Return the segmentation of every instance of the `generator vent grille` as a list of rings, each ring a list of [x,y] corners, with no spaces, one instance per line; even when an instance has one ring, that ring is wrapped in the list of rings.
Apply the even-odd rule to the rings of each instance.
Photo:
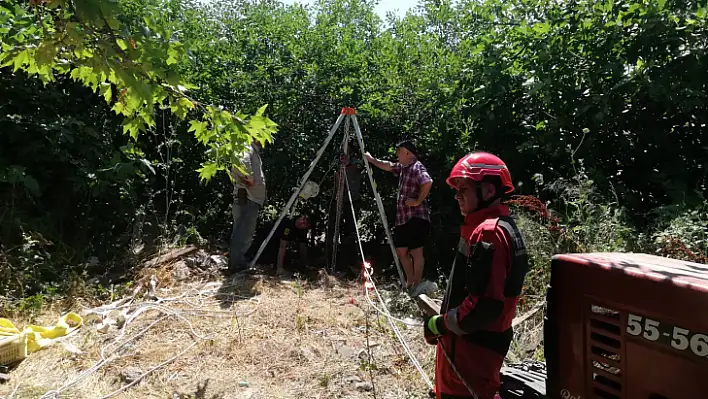
[[[591,305],[587,326],[588,340],[588,358],[591,363],[588,376],[590,384],[592,399],[622,399],[622,371],[622,333],[620,312],[597,305]]]

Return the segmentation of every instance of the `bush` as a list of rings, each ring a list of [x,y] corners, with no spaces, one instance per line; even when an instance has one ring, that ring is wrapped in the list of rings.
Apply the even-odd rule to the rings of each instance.
[[[693,208],[683,205],[659,208],[656,212],[657,220],[654,232],[650,237],[657,253],[668,257],[702,263],[708,263],[708,217],[708,200]]]
[[[634,236],[634,229],[630,227],[630,222],[625,216],[625,210],[615,202],[608,202],[597,193],[594,183],[581,169],[578,174],[570,180],[559,179],[546,186],[543,191],[554,195],[555,199],[547,204],[532,196],[516,196],[509,203],[514,209],[514,215],[526,241],[530,265],[530,271],[527,277],[525,293],[531,300],[543,298],[549,279],[550,263],[553,255],[561,253],[600,252],[624,252],[636,247]],[[537,179],[537,185],[543,186],[542,179]],[[548,209],[547,205],[554,205],[553,209]]]

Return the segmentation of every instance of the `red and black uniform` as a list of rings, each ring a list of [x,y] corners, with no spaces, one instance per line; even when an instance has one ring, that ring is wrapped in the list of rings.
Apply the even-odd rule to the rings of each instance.
[[[445,297],[441,309],[443,324],[441,335],[437,337],[428,337],[430,342],[437,341],[436,356],[436,399],[470,398],[474,397],[458,376],[458,372],[479,399],[493,399],[500,385],[500,370],[513,337],[512,323],[528,266],[526,249],[522,235],[510,215],[508,206],[496,205],[478,211],[466,216],[464,224],[461,228],[461,237],[456,258],[452,268]],[[447,353],[457,372],[450,364],[443,351]]]

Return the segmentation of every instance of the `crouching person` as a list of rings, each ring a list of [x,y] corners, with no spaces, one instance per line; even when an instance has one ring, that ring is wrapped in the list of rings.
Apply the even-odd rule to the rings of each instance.
[[[465,398],[494,399],[500,386],[500,370],[513,338],[512,322],[528,268],[527,254],[523,237],[510,215],[509,208],[500,201],[514,190],[509,171],[502,160],[490,153],[474,152],[460,159],[449,175],[447,183],[457,190],[456,198],[461,212],[465,218],[457,253],[448,282],[447,292],[442,304],[441,313],[426,320],[424,327],[426,342],[436,345],[436,399],[458,399]]]
[[[278,235],[280,240],[280,244],[277,261],[276,270],[276,275],[281,276],[288,274],[284,267],[285,257],[288,247],[291,242],[295,242],[299,244],[300,267],[309,267],[308,246],[308,233],[312,226],[313,219],[312,215],[302,214],[294,220],[289,218],[284,220],[281,224]]]

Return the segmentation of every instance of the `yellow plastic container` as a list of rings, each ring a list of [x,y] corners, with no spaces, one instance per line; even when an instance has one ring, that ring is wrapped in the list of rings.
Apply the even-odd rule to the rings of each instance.
[[[7,365],[27,358],[27,334],[20,334],[18,335],[5,338],[0,341],[0,365]]]

